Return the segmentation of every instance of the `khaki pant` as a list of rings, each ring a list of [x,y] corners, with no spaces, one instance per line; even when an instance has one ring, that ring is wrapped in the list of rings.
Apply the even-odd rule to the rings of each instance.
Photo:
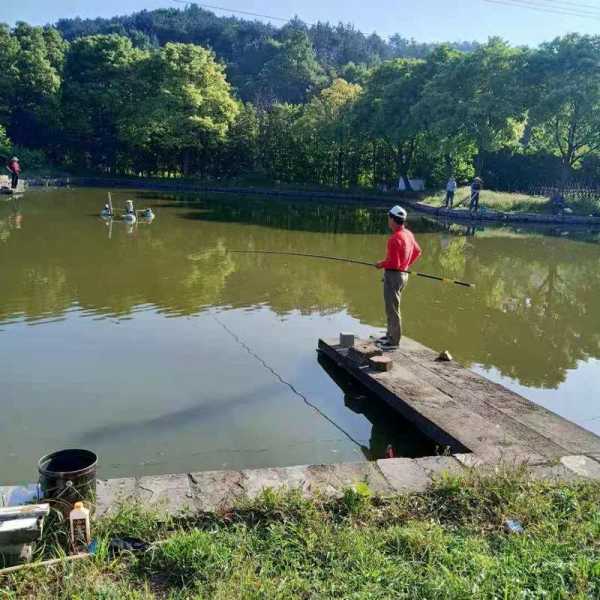
[[[398,345],[402,336],[402,329],[400,307],[401,294],[408,281],[408,274],[397,271],[386,270],[384,274],[384,298],[387,320],[387,332],[388,342],[392,345]]]

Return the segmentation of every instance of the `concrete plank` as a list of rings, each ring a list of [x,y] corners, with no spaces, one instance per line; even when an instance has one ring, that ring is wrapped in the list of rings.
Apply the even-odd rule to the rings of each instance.
[[[458,460],[450,456],[433,456],[414,459],[417,464],[423,469],[430,478],[438,478],[446,474],[449,475],[459,475],[464,472],[465,468]]]
[[[440,363],[435,360],[437,352],[413,340],[403,338],[399,353],[412,362],[419,364],[440,377],[453,396],[465,395],[468,402],[483,402],[493,405],[494,409],[502,412],[519,422],[549,442],[574,454],[589,454],[595,452],[600,453],[600,437],[511,391],[501,385],[491,381],[456,363]]]
[[[336,341],[319,340],[319,349],[444,449],[448,448],[454,454],[474,453],[479,461],[489,464],[539,464],[568,455],[600,455],[600,437],[502,387],[452,362],[436,362],[437,353],[410,339],[403,338],[400,351],[385,354],[395,361],[394,369],[387,373],[378,373],[357,366],[346,358],[344,351],[336,347]]]
[[[585,481],[585,478],[571,470],[562,464],[556,464],[552,465],[538,465],[530,467],[527,472],[529,477],[534,480],[544,480],[553,483],[573,483],[583,481]]]
[[[100,517],[118,509],[122,505],[127,502],[136,501],[136,482],[135,478],[116,478],[107,480],[97,480],[96,485],[96,502],[95,513],[96,517]]]
[[[560,444],[555,441],[563,435],[573,435],[573,424],[552,414],[524,398],[465,369],[453,361],[442,363],[435,360],[437,354],[429,350],[410,353],[400,351],[403,361],[416,376],[427,381],[479,415],[507,431],[524,447],[530,448],[530,454],[535,454],[539,457],[558,458],[568,451]],[[556,421],[563,429],[552,439],[543,433],[547,431],[537,423],[539,419],[547,419],[549,415],[556,429]],[[536,422],[536,427],[531,427],[530,421]],[[532,420],[527,415],[534,415]]]
[[[589,457],[582,455],[573,455],[571,456],[565,456],[560,459],[561,464],[571,471],[578,475],[589,479],[600,480],[600,463]]]
[[[189,474],[192,496],[196,510],[203,512],[216,512],[229,509],[245,496],[245,490],[242,483],[244,478],[240,471],[208,471],[206,472],[197,472]]]
[[[368,462],[359,463],[345,463],[329,465],[311,465],[306,468],[307,478],[305,488],[306,492],[312,494],[318,493],[328,496],[341,497],[346,489],[352,488],[361,483],[366,484],[372,492],[383,495],[393,492],[393,489],[376,465]]]
[[[174,475],[151,476],[143,477],[138,480],[136,488],[136,494],[140,502],[150,509],[159,509],[163,510],[170,515],[178,515],[193,512],[195,509],[190,479],[187,474],[172,474]]]
[[[421,492],[426,490],[432,484],[432,479],[420,465],[414,460],[405,458],[378,459],[377,465],[389,484],[395,492],[402,493]]]
[[[272,468],[245,470],[242,471],[242,479],[240,483],[244,490],[245,495],[249,498],[254,498],[267,489],[284,492],[299,489],[305,492],[309,478],[309,474],[306,466],[295,466],[284,468]]]

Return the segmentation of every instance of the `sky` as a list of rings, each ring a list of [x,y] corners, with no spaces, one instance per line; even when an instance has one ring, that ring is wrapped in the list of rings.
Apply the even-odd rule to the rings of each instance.
[[[448,41],[471,40],[485,41],[489,36],[500,36],[516,45],[536,45],[543,41],[571,32],[594,34],[600,33],[600,0],[496,0],[492,2],[483,0],[369,0],[256,0],[208,0],[205,4],[287,18],[297,15],[306,22],[324,21],[352,23],[364,33],[378,32],[383,38],[395,33],[421,41]],[[13,25],[20,20],[39,25],[51,23],[58,19],[79,16],[83,18],[105,17],[126,14],[144,9],[185,6],[184,4],[169,0],[1,0],[0,21]],[[554,5],[556,10],[586,10],[592,12],[597,5],[597,16],[584,17],[535,11],[521,6],[507,5],[515,1],[524,4]],[[215,14],[229,14],[224,11],[214,10]]]

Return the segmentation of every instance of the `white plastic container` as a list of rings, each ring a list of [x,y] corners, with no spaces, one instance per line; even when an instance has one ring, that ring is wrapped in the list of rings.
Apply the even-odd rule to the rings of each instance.
[[[90,542],[90,511],[86,508],[82,502],[76,502],[72,510],[69,515],[71,543],[72,543],[74,549],[81,551],[85,551]]]

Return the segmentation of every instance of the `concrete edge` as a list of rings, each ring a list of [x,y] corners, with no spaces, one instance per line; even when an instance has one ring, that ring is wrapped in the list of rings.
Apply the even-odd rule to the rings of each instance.
[[[525,455],[500,462],[492,462],[473,454],[458,454],[450,456],[432,456],[413,459],[407,458],[384,459],[373,462],[343,463],[324,465],[305,465],[233,471],[206,471],[191,473],[97,480],[96,518],[109,514],[125,503],[133,503],[167,516],[177,516],[228,511],[241,501],[255,498],[265,490],[282,491],[299,490],[306,498],[317,496],[339,498],[349,489],[359,489],[363,485],[380,497],[425,492],[437,478],[465,474],[472,471],[491,473],[518,468],[526,469],[532,480],[544,480],[556,483],[570,483],[582,481],[600,481],[600,455],[568,455],[554,461],[540,462],[537,457]],[[37,484],[0,487],[0,505],[17,505],[36,501]]]
[[[556,461],[541,462],[535,457],[523,456],[499,463],[491,463],[471,454],[458,454],[451,456],[435,456],[412,459],[406,458],[385,459],[374,462],[346,463],[327,465],[305,465],[234,471],[206,471],[193,473],[104,480],[98,480],[97,506],[96,515],[101,516],[108,514],[123,503],[132,501],[149,509],[173,516],[206,512],[219,512],[230,510],[242,500],[254,499],[265,490],[282,491],[298,490],[306,497],[316,496],[338,498],[347,490],[364,484],[376,495],[386,497],[401,494],[425,492],[437,478],[464,474],[474,470],[482,473],[499,471],[503,469],[522,468],[535,480],[569,483],[580,481],[600,481],[600,456],[567,455]]]

